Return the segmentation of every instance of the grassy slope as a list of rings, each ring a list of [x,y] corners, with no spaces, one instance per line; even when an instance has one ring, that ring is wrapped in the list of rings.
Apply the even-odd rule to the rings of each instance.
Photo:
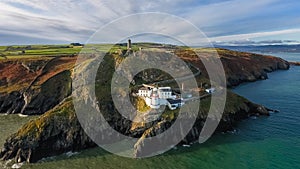
[[[75,54],[81,51],[81,47],[75,47],[68,45],[30,45],[30,47],[26,46],[12,46],[8,47],[2,46],[0,48],[0,53],[1,53],[7,57],[10,58],[14,58],[19,56],[23,57],[22,56],[30,57],[28,56],[37,56],[62,55],[66,55]]]

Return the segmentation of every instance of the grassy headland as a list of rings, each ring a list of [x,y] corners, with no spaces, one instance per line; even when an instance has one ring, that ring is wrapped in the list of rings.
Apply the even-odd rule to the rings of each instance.
[[[42,115],[37,119],[26,124],[7,140],[0,155],[4,160],[13,159],[20,161],[35,162],[41,158],[58,154],[69,151],[82,149],[95,146],[85,133],[78,123],[71,99],[63,100],[70,96],[70,80],[77,56],[83,47],[68,45],[33,45],[29,46],[22,46],[0,47],[1,58],[0,63],[0,113],[20,113],[22,107],[28,112],[35,110],[42,104],[51,102],[51,105],[47,105],[37,111]],[[125,44],[111,45],[85,45],[83,52],[88,55],[94,52],[107,52],[98,72],[95,85],[97,98],[100,104],[100,108],[113,128],[127,135],[137,137],[142,139],[163,132],[177,117],[177,111],[166,111],[157,121],[141,126],[124,119],[113,107],[111,96],[111,78],[118,65],[127,57],[123,55],[126,48]],[[234,86],[244,82],[253,81],[267,78],[267,72],[279,69],[287,69],[290,65],[285,61],[279,58],[254,54],[238,52],[222,49],[216,49],[225,69],[229,86]],[[184,61],[193,65],[201,70],[201,75],[195,77],[199,88],[209,87],[210,83],[205,67],[197,55],[207,59],[214,53],[214,49],[191,49],[166,45],[147,43],[133,44],[133,52],[147,49],[152,52],[154,57],[167,51],[171,51]],[[227,95],[227,101],[225,110],[219,126],[219,131],[231,130],[236,122],[251,115],[268,114],[264,107],[253,103],[244,98],[229,91]],[[195,141],[203,126],[210,104],[210,98],[205,98],[201,103],[199,115],[192,131],[183,142],[188,143]],[[155,75],[150,79],[154,81],[168,80],[169,75],[153,70],[146,70]],[[135,80],[139,83],[149,83],[149,80],[142,75]],[[137,107],[143,110],[147,109],[142,101],[137,100]],[[167,84],[176,87],[174,83]],[[83,94],[83,98],[88,97]],[[139,143],[144,142],[140,139]]]

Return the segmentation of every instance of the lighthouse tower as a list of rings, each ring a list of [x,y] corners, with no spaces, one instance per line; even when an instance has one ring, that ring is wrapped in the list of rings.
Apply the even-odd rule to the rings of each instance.
[[[151,102],[150,107],[154,109],[156,109],[160,108],[160,104],[159,99],[158,89],[156,88],[154,88],[152,93],[151,96]]]

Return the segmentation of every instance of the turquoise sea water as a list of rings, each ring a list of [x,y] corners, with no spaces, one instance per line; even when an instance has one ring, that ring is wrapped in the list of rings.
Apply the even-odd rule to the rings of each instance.
[[[86,169],[109,168],[113,169],[134,168],[159,168],[163,169],[184,168],[198,169],[203,168],[238,168],[268,168],[272,169],[277,168],[289,169],[300,168],[300,71],[300,67],[291,67],[290,71],[279,71],[269,74],[268,80],[244,84],[233,90],[256,103],[262,104],[270,108],[280,110],[280,113],[275,113],[268,117],[250,118],[239,123],[236,133],[217,134],[207,142],[201,145],[194,145],[189,148],[180,148],[171,151],[163,155],[145,159],[128,159],[109,154],[98,148],[84,151],[70,157],[64,155],[35,164],[25,165],[21,168],[40,169],[40,168],[51,169],[67,169],[71,168]],[[300,57],[284,54],[283,57],[288,60],[300,61]]]

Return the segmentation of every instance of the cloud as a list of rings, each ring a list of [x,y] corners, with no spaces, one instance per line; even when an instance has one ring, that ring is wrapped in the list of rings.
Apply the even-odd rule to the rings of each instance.
[[[277,1],[278,0],[271,0],[249,1],[233,0],[231,1],[226,1],[218,3],[205,5],[203,6],[195,6],[190,8],[190,9],[183,15],[194,23],[201,27],[206,27],[215,25],[219,25],[223,23],[227,23],[233,21],[247,18],[257,14],[252,11],[262,11],[260,10],[265,9],[268,7],[273,3]]]
[[[300,44],[300,41],[292,40],[270,40],[256,41],[248,39],[244,40],[240,40],[230,41],[216,41],[212,43],[216,46],[257,46],[274,45],[291,45]]]
[[[209,39],[212,41],[232,41],[239,40],[239,41],[253,38],[262,37],[274,36],[278,35],[291,34],[298,34],[300,33],[300,29],[288,29],[286,30],[273,31],[267,32],[260,32],[244,34],[231,35],[223,36],[213,37]]]
[[[84,42],[98,29],[108,23],[123,16],[143,12],[164,12],[176,15],[186,19],[200,28],[208,36],[217,41],[239,40],[254,37],[262,37],[268,34],[268,32],[274,32],[270,35],[275,35],[276,30],[294,30],[300,27],[300,19],[297,7],[300,3],[295,0],[280,1],[278,0],[264,0],[254,1],[232,0],[154,0],[152,1],[144,0],[61,0],[2,0],[0,3],[0,34],[5,34],[5,40],[10,41],[9,36],[13,37],[20,36],[20,41],[27,38],[36,39],[38,44],[40,39],[52,41],[61,41],[65,42],[76,41]],[[174,28],[169,30],[186,37],[190,36],[184,28]],[[120,30],[123,28],[115,28]],[[198,37],[190,37],[192,39]]]

